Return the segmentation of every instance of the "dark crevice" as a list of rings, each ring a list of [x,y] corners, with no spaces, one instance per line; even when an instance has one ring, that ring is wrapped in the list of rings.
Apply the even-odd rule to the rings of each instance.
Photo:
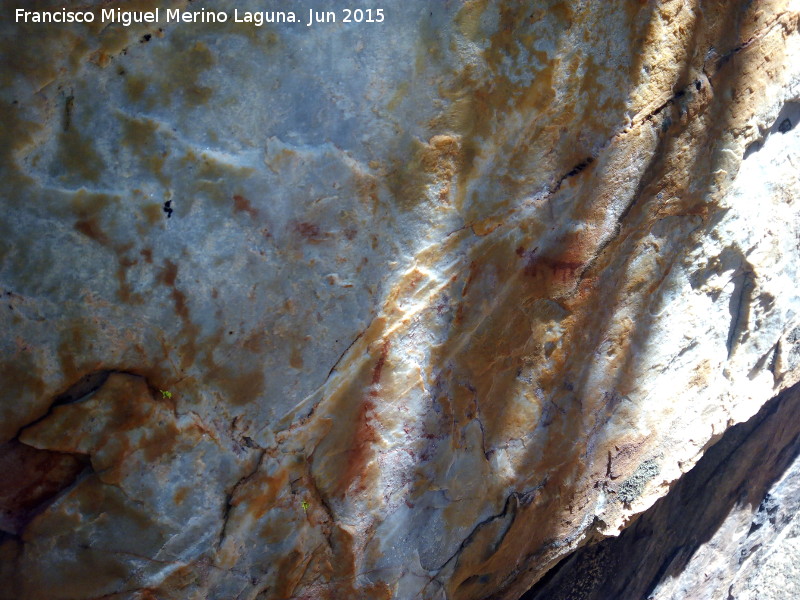
[[[160,394],[156,395],[158,391],[150,385],[146,378],[139,374],[128,371],[111,369],[106,369],[87,373],[64,391],[56,395],[45,413],[41,416],[21,427],[12,439],[17,440],[24,430],[33,426],[47,419],[56,407],[86,401],[99,389],[104,385],[110,375],[115,374],[121,374],[144,379],[151,392],[157,399]]]
[[[85,400],[105,383],[112,371],[108,370],[102,370],[87,374],[82,377],[65,391],[55,397],[52,406],[70,404]]]
[[[709,51],[709,55],[704,66],[704,73],[711,67],[711,72],[717,72],[736,55],[750,46],[757,42],[771,31],[775,27],[779,25],[787,29],[788,25],[783,19],[792,13],[784,12],[775,16],[772,21],[745,41],[740,43],[723,55],[717,54],[713,48]]]
[[[478,534],[480,530],[496,521],[505,518],[511,510],[511,523],[515,517],[517,509],[521,503],[519,499],[522,495],[518,492],[512,492],[506,499],[503,509],[499,514],[492,515],[477,523],[473,529],[461,543],[455,552],[438,567],[431,569],[433,571],[440,571],[453,561],[458,559],[460,555],[470,544]],[[512,525],[509,522],[500,540]],[[500,546],[499,542],[494,545]]]
[[[596,159],[594,156],[589,156],[573,167],[570,171],[563,175],[553,187],[549,190],[549,194],[553,194],[559,190],[564,182],[566,180],[579,174],[592,164]]]
[[[222,524],[220,528],[220,533],[216,545],[216,549],[219,553],[221,549],[227,534],[228,523],[233,507],[232,500],[236,492],[240,487],[248,482],[261,468],[267,452],[261,450],[259,456],[253,469],[241,477],[230,489],[226,494],[225,501],[222,510]]]
[[[331,368],[326,376],[326,380],[330,378],[330,377],[337,368],[341,361],[344,357],[355,344],[363,335],[366,330],[366,328],[360,332],[353,340],[344,350],[340,355]]]
[[[74,95],[71,91],[70,94],[66,96],[65,101],[63,117],[63,131],[65,132],[69,130],[71,126],[73,108],[74,104]]]
[[[517,510],[530,505],[538,492],[547,484],[547,477],[538,484],[532,488],[524,491],[515,491],[507,496],[503,509],[500,513],[488,517],[476,524],[472,531],[463,540],[456,551],[437,568],[430,570],[439,572],[459,557],[462,552],[468,547],[482,529],[499,520],[509,517],[509,521],[500,534],[496,538],[493,546],[495,550],[500,547],[502,541],[512,526],[517,514]]]

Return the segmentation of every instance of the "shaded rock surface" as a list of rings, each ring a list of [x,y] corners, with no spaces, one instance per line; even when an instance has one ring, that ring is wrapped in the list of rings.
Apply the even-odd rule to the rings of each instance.
[[[576,546],[618,532],[665,493],[731,425],[751,418],[765,402],[798,381],[800,361],[798,274],[800,239],[798,8],[792,1],[615,2],[411,2],[389,9],[384,24],[252,25],[233,22],[70,26],[0,22],[0,195],[4,215],[0,223],[0,465],[11,465],[0,489],[0,598],[52,600],[178,598],[218,599],[341,598],[515,599]],[[191,11],[287,9],[282,2],[178,1],[157,4]],[[156,2],[97,2],[83,7],[153,9]],[[298,0],[292,8],[302,15],[318,5]],[[29,3],[34,10],[61,6],[45,0]]]
[[[793,598],[800,592],[800,572],[797,565],[800,547],[800,389],[796,386],[770,402],[752,419],[727,431],[722,438],[674,488],[619,536],[582,548],[558,566],[524,596],[523,600],[565,599],[578,600],[603,599],[716,599],[729,600]]]

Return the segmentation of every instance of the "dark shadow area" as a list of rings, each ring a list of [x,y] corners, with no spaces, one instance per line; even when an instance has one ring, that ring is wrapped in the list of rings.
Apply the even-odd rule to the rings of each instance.
[[[800,453],[800,385],[795,385],[764,405],[757,415],[746,422],[732,427],[670,491],[619,536],[580,549],[563,560],[523,596],[521,600],[617,600],[649,598],[662,582],[677,577],[687,568],[696,552],[713,537],[734,509],[750,506],[753,514],[753,523],[747,535],[751,535],[760,528],[759,511],[769,504],[770,490],[791,466]]]
[[[85,475],[92,471],[89,459],[83,455],[42,450],[28,446],[15,439],[0,445],[0,468],[4,474],[0,486],[0,545],[3,540],[3,534],[17,536],[22,534],[27,524],[38,514],[45,510],[66,490],[70,489]]]

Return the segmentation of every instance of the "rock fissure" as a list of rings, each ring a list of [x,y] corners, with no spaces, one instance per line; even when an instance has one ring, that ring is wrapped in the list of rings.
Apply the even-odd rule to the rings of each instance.
[[[250,481],[260,471],[267,456],[266,452],[262,450],[259,454],[251,471],[245,474],[235,482],[228,492],[226,490],[222,511],[222,515],[220,531],[217,541],[215,545],[218,553],[221,549],[225,540],[228,523],[231,516],[231,512],[237,504],[232,503],[238,491]]]

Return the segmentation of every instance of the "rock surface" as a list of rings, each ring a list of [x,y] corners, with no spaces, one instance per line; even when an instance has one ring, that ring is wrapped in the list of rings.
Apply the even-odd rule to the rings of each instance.
[[[800,552],[800,389],[796,386],[768,403],[752,420],[729,429],[723,437],[673,489],[619,536],[582,548],[552,571],[529,592],[523,596],[523,600],[662,599],[780,600],[797,597],[800,592],[800,571],[796,562]]]
[[[799,248],[800,73],[797,2],[650,1],[621,3],[410,0],[386,9],[385,23],[274,24],[208,23],[73,26],[13,23],[10,2],[1,2],[0,284],[4,303],[0,312],[0,465],[11,465],[0,489],[0,598],[32,599],[517,598],[561,558],[588,540],[616,534],[666,492],[730,426],[754,416],[765,402],[800,379]],[[178,0],[157,5],[193,11],[265,10],[280,3],[214,0],[199,6]],[[84,7],[152,10],[156,2],[96,2]],[[299,0],[292,7],[302,16],[317,5]],[[31,9],[59,7],[59,2],[38,1]]]

